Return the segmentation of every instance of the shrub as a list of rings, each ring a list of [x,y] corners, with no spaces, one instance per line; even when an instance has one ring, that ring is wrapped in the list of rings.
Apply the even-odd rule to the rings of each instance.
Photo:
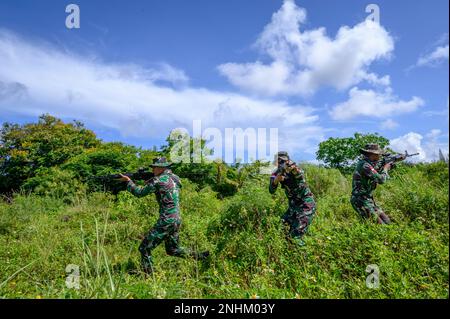
[[[69,202],[74,200],[78,197],[84,195],[86,191],[85,185],[75,178],[75,175],[69,171],[65,171],[55,167],[45,168],[38,170],[36,176],[27,180],[23,186],[24,190],[31,191],[37,195],[68,199]]]
[[[100,144],[94,133],[84,127],[82,123],[78,122],[70,123],[65,123],[59,119],[46,114],[39,117],[38,123],[33,123],[21,125],[8,123],[4,123],[0,131],[0,175],[2,178],[0,181],[0,192],[6,192],[12,189],[17,191],[26,179],[35,175],[39,169],[60,165],[72,157]]]
[[[341,174],[340,170],[334,169],[329,169],[313,165],[304,164],[305,165],[301,165],[305,172],[307,184],[309,185],[312,192],[317,198],[335,195],[341,193],[351,193],[351,184],[345,176]]]

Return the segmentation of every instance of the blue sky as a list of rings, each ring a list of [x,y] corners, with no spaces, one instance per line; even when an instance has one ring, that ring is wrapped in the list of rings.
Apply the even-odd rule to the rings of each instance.
[[[421,152],[420,160],[435,160],[439,147],[448,154],[448,0],[421,1],[362,1],[358,0],[332,1],[267,0],[187,1],[176,0],[154,1],[73,1],[81,10],[81,29],[67,29],[65,8],[70,2],[51,0],[44,1],[2,0],[0,4],[0,122],[9,121],[22,123],[36,120],[39,114],[48,112],[66,120],[79,119],[106,141],[120,141],[148,148],[162,143],[172,129],[183,126],[192,131],[192,120],[201,120],[205,127],[214,127],[222,131],[227,127],[279,128],[279,148],[286,149],[302,160],[314,160],[318,143],[326,138],[351,136],[354,132],[379,133],[391,140],[391,146],[399,151],[408,150]],[[366,5],[376,3],[380,9],[380,24],[366,22]]]

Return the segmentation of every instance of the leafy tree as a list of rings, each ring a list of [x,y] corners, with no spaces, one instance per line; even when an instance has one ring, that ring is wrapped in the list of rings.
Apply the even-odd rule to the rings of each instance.
[[[380,147],[384,148],[389,144],[389,140],[377,134],[367,134],[355,133],[353,137],[345,138],[330,138],[325,141],[320,143],[318,151],[316,153],[317,159],[324,162],[328,167],[340,169],[342,171],[349,171],[355,163],[360,154],[360,149],[369,143],[376,143],[380,145]]]
[[[202,155],[196,153],[196,145],[199,145],[202,151],[205,147],[206,141],[201,139],[197,139],[190,137],[187,133],[175,131],[172,131],[169,137],[166,138],[166,143],[162,148],[161,154],[173,162],[172,168],[175,174],[183,178],[189,178],[201,187],[213,184],[215,179],[215,170],[213,164],[206,160],[204,157],[199,157]],[[179,158],[175,158],[176,155]]]
[[[49,196],[58,198],[62,198],[67,202],[73,202],[77,196],[83,196],[86,192],[86,188],[75,176],[72,172],[62,170],[58,167],[44,168],[39,169],[34,177],[27,179],[23,185],[23,189],[34,192],[35,194],[43,196]]]
[[[177,155],[185,159],[180,163],[174,163],[173,168],[174,173],[181,177],[189,179],[197,184],[201,188],[209,185],[215,191],[219,193],[219,197],[230,196],[234,195],[237,191],[239,186],[237,179],[237,170],[219,160],[212,161],[205,158],[206,156],[213,155],[211,150],[206,147],[206,140],[190,137],[187,133],[174,131],[166,140],[167,144],[162,149],[162,154],[174,162],[173,155]],[[201,150],[202,154],[197,153]]]
[[[148,168],[153,158],[157,157],[159,153],[154,151],[146,150],[118,142],[112,142],[108,143],[104,143],[95,148],[90,149],[68,160],[61,168],[71,171],[80,179],[88,184],[90,190],[101,190],[102,186],[100,181],[96,177],[112,174],[137,171],[138,168]]]
[[[2,177],[0,181],[0,191],[1,193],[13,190],[17,190],[27,178],[33,177],[39,168],[56,166],[63,163],[71,157],[81,153],[85,150],[98,146],[100,142],[96,137],[95,133],[85,128],[82,123],[75,121],[72,123],[64,123],[61,119],[45,114],[39,117],[38,123],[32,123],[23,125],[8,123],[4,123],[0,131],[0,176]]]

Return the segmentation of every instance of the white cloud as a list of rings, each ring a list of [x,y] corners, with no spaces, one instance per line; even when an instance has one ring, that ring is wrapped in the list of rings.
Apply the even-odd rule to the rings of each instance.
[[[392,90],[388,88],[382,93],[371,90],[365,90],[354,87],[349,92],[349,99],[342,103],[335,105],[330,112],[331,117],[336,120],[347,120],[359,116],[364,116],[382,118],[403,113],[413,112],[419,107],[424,105],[424,101],[418,97],[414,97],[408,101],[399,100],[398,98],[392,94]]]
[[[151,81],[155,82],[159,81],[171,83],[175,85],[188,85],[189,79],[183,70],[180,70],[166,63],[159,63],[157,68],[153,69],[148,73],[148,77]]]
[[[406,69],[408,71],[418,67],[437,67],[444,63],[449,61],[449,36],[447,32],[440,37],[440,39],[433,44],[431,50],[427,50],[428,52],[420,56],[415,64],[411,66]]]
[[[390,148],[397,152],[402,153],[406,150],[411,154],[415,153],[419,153],[419,155],[411,159],[415,161],[425,161],[427,158],[427,154],[426,154],[422,145],[423,136],[417,133],[411,132],[407,134],[397,138],[390,141]]]
[[[448,142],[441,140],[446,137],[439,129],[434,129],[427,133],[425,137],[418,133],[411,132],[390,141],[390,148],[397,152],[402,153],[406,150],[411,154],[414,153],[419,153],[419,155],[411,158],[410,161],[415,162],[429,162],[439,160],[439,148],[448,157],[449,149]]]
[[[392,130],[398,127],[399,125],[399,124],[391,119],[387,119],[387,120],[382,122],[380,126],[382,128],[380,129],[388,130]]]
[[[436,66],[444,62],[449,60],[449,46],[448,44],[444,46],[439,46],[434,49],[434,51],[419,58],[416,65],[420,67],[421,66]]]
[[[449,111],[448,109],[441,109],[443,110],[431,111],[427,111],[422,113],[423,115],[428,117],[432,117],[436,116],[441,117],[443,116],[448,117]]]
[[[216,127],[220,129],[228,127],[280,128],[280,146],[290,151],[309,150],[323,138],[321,127],[317,125],[318,118],[313,108],[270,99],[257,99],[238,94],[210,90],[203,88],[192,88],[187,85],[187,76],[181,71],[167,65],[154,69],[146,69],[134,64],[124,65],[102,63],[95,59],[64,53],[56,48],[47,44],[36,44],[5,31],[0,31],[0,116],[10,113],[34,116],[47,112],[63,118],[76,118],[92,125],[115,129],[124,135],[162,139],[168,136],[169,131],[178,127],[184,127],[192,131],[192,120],[202,120],[203,127]],[[172,85],[181,82],[181,87]]]
[[[389,58],[394,48],[394,41],[387,31],[377,23],[369,20],[360,23],[352,27],[342,26],[334,39],[327,36],[325,28],[301,31],[299,27],[306,22],[306,10],[297,6],[293,0],[285,0],[281,9],[272,15],[272,20],[264,29],[256,41],[255,46],[272,60],[268,65],[260,61],[245,64],[231,63],[222,64],[218,67],[220,72],[229,79],[232,84],[245,90],[266,95],[312,95],[320,88],[326,86],[343,90],[364,81],[377,85],[390,85],[390,76],[379,77],[377,74],[369,72],[370,65],[377,60]]]
[[[441,109],[428,111],[422,112],[422,115],[429,117],[440,117],[438,118],[442,121],[445,121],[445,119],[448,126],[449,116],[449,99],[447,96],[447,102],[445,107]]]

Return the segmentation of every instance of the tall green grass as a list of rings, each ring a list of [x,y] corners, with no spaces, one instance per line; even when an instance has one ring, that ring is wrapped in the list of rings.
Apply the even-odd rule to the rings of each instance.
[[[153,195],[139,199],[124,191],[116,197],[103,193],[72,193],[70,199],[58,193],[41,196],[34,194],[16,194],[11,204],[0,202],[0,297],[7,298],[305,298],[448,298],[449,235],[448,226],[448,167],[439,163],[415,167],[400,167],[392,173],[391,180],[376,191],[376,199],[395,223],[388,226],[380,226],[361,220],[348,204],[352,177],[340,175],[339,171],[308,165],[304,166],[309,183],[318,203],[317,214],[310,228],[305,247],[296,247],[286,237],[287,231],[279,220],[287,207],[287,201],[281,189],[273,196],[268,193],[266,179],[246,181],[237,194],[220,200],[210,188],[197,189],[196,185],[185,179],[181,199],[183,224],[180,237],[182,245],[199,250],[211,250],[211,257],[204,262],[167,256],[162,245],[154,251],[155,273],[148,278],[140,272],[138,246],[142,236],[156,222],[158,207]],[[78,265],[80,270],[80,290],[66,287],[66,267],[71,264]],[[378,265],[380,272],[380,285],[377,290],[366,287],[367,265]]]

